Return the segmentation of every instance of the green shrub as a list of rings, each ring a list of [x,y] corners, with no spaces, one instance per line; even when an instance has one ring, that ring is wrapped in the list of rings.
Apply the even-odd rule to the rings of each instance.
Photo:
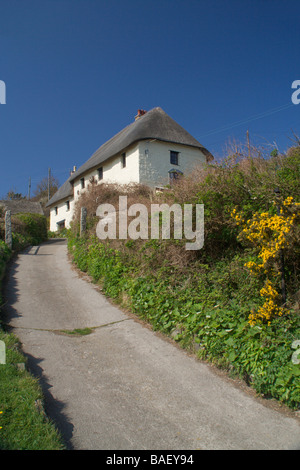
[[[45,216],[38,214],[29,214],[20,213],[13,216],[12,221],[12,225],[16,224],[16,230],[12,230],[15,236],[15,242],[17,247],[26,240],[30,244],[37,245],[47,239],[47,220]]]
[[[11,255],[11,251],[5,243],[4,241],[0,240],[0,281],[2,278],[4,273],[5,267],[5,266]]]
[[[2,282],[1,282],[5,273],[6,265],[11,256],[11,251],[7,246],[4,241],[0,240],[0,308],[2,304]]]

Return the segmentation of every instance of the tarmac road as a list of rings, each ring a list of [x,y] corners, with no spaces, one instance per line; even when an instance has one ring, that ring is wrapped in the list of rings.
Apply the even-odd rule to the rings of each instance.
[[[253,392],[191,356],[141,323],[114,306],[97,290],[96,286],[79,276],[68,260],[65,240],[52,240],[37,247],[33,247],[18,256],[10,268],[5,290],[7,304],[5,318],[22,343],[24,352],[27,356],[30,370],[39,377],[45,396],[46,412],[54,421],[62,434],[69,449],[105,450],[213,450],[250,449],[265,450],[300,449],[300,434],[299,421],[293,413],[269,404],[266,400],[256,398]],[[91,334],[84,336],[69,335],[61,331],[87,327],[95,328]]]

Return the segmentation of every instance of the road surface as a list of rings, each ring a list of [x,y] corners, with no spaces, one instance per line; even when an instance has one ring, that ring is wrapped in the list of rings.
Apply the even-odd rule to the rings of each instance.
[[[212,367],[199,361],[134,318],[111,304],[92,283],[80,276],[68,261],[66,240],[53,240],[36,247],[32,247],[17,257],[10,267],[5,290],[7,304],[5,318],[21,341],[31,372],[39,377],[45,397],[46,411],[61,432],[68,448],[75,450],[132,450],[163,450],[300,449],[299,421],[293,414],[270,405],[267,401],[255,397],[254,393],[217,371]],[[71,335],[62,331],[86,328],[93,328],[92,333],[85,336]]]

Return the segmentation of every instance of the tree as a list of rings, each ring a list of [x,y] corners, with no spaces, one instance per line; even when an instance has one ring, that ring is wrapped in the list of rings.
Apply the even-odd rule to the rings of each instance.
[[[10,189],[7,194],[5,198],[7,200],[18,200],[25,199],[25,195],[24,197],[21,193],[14,192],[16,191],[14,189]]]
[[[49,183],[49,187],[50,199],[55,193],[59,187],[59,182],[57,178],[56,178],[52,175],[50,175],[49,181],[48,183],[48,178],[47,176],[45,177],[38,183],[34,192],[34,199],[41,200],[48,200],[48,185]]]

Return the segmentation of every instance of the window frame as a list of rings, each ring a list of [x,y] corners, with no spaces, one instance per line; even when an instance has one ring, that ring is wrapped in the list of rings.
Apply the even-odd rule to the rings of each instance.
[[[97,170],[98,176],[98,181],[101,181],[103,178],[103,167],[99,167]]]
[[[126,168],[126,152],[123,152],[121,155],[121,165],[122,169],[125,168]]]
[[[170,164],[174,165],[179,166],[179,154],[180,152],[172,150],[170,150]]]

